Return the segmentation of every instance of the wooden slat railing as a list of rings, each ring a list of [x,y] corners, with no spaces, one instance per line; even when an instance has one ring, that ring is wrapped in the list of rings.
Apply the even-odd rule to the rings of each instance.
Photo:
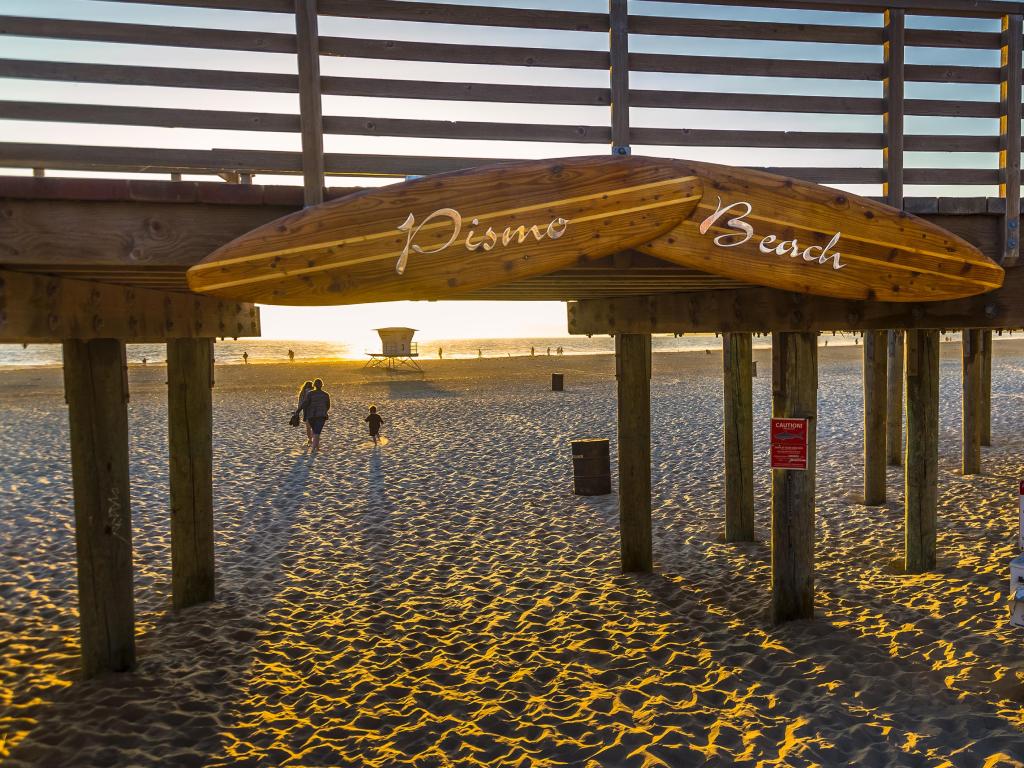
[[[326,174],[403,176],[464,167],[502,157],[443,157],[321,153],[321,136],[394,137],[408,139],[636,146],[638,153],[656,147],[784,148],[794,150],[879,151],[878,167],[788,167],[775,170],[828,184],[889,184],[892,201],[903,196],[903,185],[1001,185],[1004,194],[1019,199],[1019,138],[1006,128],[1022,106],[1013,99],[996,101],[906,97],[902,84],[1000,85],[1011,95],[1021,69],[1006,69],[1007,36],[1021,36],[1011,21],[1024,12],[1024,4],[976,0],[896,0],[884,3],[829,0],[719,0],[718,6],[787,8],[877,14],[877,24],[848,25],[844,17],[810,23],[687,18],[676,15],[627,14],[621,0],[609,0],[609,13],[379,0],[119,0],[124,3],[256,12],[296,18],[296,9],[306,9],[306,26],[277,25],[281,31],[169,27],[135,23],[0,16],[0,35],[110,44],[307,56],[299,74],[110,64],[0,59],[0,77],[44,81],[302,95],[299,113],[16,101],[0,102],[0,116],[10,120],[302,135],[304,153],[269,150],[179,150],[138,147],[92,147],[9,143],[0,145],[0,165],[20,167],[197,173],[305,173],[312,202]],[[469,80],[439,81],[316,74],[312,66],[322,56],[349,60],[550,69],[550,83],[534,85]],[[407,116],[373,115],[374,107],[361,106],[358,114],[317,114],[324,96],[465,103],[535,105],[541,119],[525,123],[479,117],[451,121],[420,118],[411,105]],[[427,41],[370,39],[346,31],[344,38],[320,32],[298,43],[316,16],[385,21],[422,33],[424,23],[480,28],[484,33],[467,44],[449,35]],[[721,76],[833,81],[831,95],[670,90],[650,86],[648,77],[653,74],[687,75],[687,84]],[[694,39],[802,43],[797,59],[693,54],[687,40]],[[796,130],[758,129],[756,121],[734,126],[689,128],[684,110],[757,113],[801,116]],[[1002,32],[927,29],[912,24],[893,39],[884,19],[918,15],[1004,19]],[[976,125],[927,134],[904,134],[906,116],[1003,120],[1002,134],[977,135]],[[959,152],[999,155],[999,168],[915,168],[905,153],[946,153],[952,165],[974,164],[974,160],[956,162]],[[501,45],[499,30],[537,29],[565,40],[564,45]],[[813,116],[887,116],[880,130],[829,130],[836,122],[814,125]],[[606,122],[587,117],[572,125],[563,114],[545,123],[548,107],[613,107]],[[903,64],[905,51],[920,47],[950,51],[943,64]],[[835,45],[881,49],[880,62],[836,60]],[[1003,51],[1003,67],[964,64],[963,51]],[[581,49],[577,32],[610,35],[605,50]],[[562,73],[585,72],[589,83],[599,71],[610,71],[607,86],[582,85]],[[644,124],[648,108],[679,114],[668,123]],[[856,81],[886,84],[884,98],[864,96]],[[647,43],[680,38],[678,50],[651,53]],[[897,59],[902,77],[896,85],[888,72]],[[681,9],[696,0],[666,0]]]

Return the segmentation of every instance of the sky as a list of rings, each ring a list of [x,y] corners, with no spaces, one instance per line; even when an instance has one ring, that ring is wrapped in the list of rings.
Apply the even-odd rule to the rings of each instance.
[[[428,338],[565,336],[565,305],[557,302],[400,302],[352,307],[306,308],[263,307],[263,336],[350,341],[383,324],[419,327]],[[291,55],[1,37],[3,58],[295,73],[295,59]],[[298,111],[298,95],[26,81],[0,78],[0,99],[294,113]],[[0,141],[148,147],[267,149],[299,150],[298,134],[82,125],[5,120],[0,106]],[[87,0],[0,0],[0,15],[66,18],[178,26],[294,32],[291,15],[213,10]],[[491,104],[325,96],[324,115],[607,125],[610,110],[600,107]],[[428,24],[320,17],[320,35],[477,44],[606,50],[607,34]],[[608,73],[599,71],[375,61],[324,56],[321,61],[322,74],[403,79],[607,87]],[[647,109],[631,109],[633,126],[773,130],[880,132],[881,117]],[[605,154],[603,145],[325,136],[326,152],[526,158]],[[728,56],[880,62],[881,47],[632,35],[631,51]],[[632,73],[632,88],[810,95],[882,96],[880,82]],[[792,149],[633,147],[633,153],[696,159],[739,165],[880,167],[881,152]],[[878,14],[735,8],[634,0],[629,5],[632,14],[702,18],[878,26],[882,19]],[[907,117],[906,133],[998,134],[997,119]],[[998,86],[907,83],[907,98],[998,101]],[[910,48],[906,63],[998,66],[998,51]],[[906,154],[907,167],[996,168],[996,153],[911,153]],[[605,11],[607,0],[448,0],[451,4]],[[998,21],[909,16],[908,27],[998,31]],[[994,187],[907,187],[906,195],[995,195]],[[395,180],[330,178],[329,186],[384,184]],[[258,176],[255,183],[300,183],[296,177]],[[847,191],[877,196],[881,189],[873,185],[846,186]],[[0,169],[3,174],[27,174],[27,170]],[[67,176],[102,175],[67,172]]]

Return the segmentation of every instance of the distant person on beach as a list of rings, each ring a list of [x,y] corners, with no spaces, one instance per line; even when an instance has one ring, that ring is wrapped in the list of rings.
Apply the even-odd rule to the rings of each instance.
[[[245,364],[248,364],[248,356],[249,358],[247,351],[245,353],[244,351],[242,356]]]
[[[302,412],[302,418],[305,428],[307,440],[307,444],[312,443],[313,434],[306,414],[303,409],[303,401],[307,393],[313,389],[313,382],[308,380],[303,383],[298,396],[296,413]]]
[[[364,419],[368,425],[369,433],[375,444],[379,444],[379,435],[380,429],[384,422],[382,418],[377,412],[376,406],[371,405],[369,408],[369,415]]]
[[[331,402],[329,394],[323,390],[323,381],[318,378],[313,381],[313,389],[306,392],[299,406],[304,412],[307,421],[312,432],[312,453],[318,453],[321,432],[328,418],[328,412],[331,406]]]
[[[535,347],[531,346],[530,351],[531,356],[535,356]]]
[[[443,349],[442,347],[438,347],[437,353],[439,359],[443,359]]]
[[[479,349],[478,347],[478,359],[482,359],[482,349]]]
[[[289,349],[288,351],[288,355],[290,362],[294,362],[295,354],[293,350]]]
[[[551,354],[551,348],[549,347],[547,347],[547,356],[550,356]]]
[[[147,359],[148,358],[144,357],[142,359],[142,365],[145,366],[147,365]]]

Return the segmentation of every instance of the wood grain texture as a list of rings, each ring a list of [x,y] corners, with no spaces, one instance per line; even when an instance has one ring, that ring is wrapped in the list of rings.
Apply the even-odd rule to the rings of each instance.
[[[324,201],[324,187],[325,165],[323,143],[324,128],[322,114],[320,63],[317,0],[295,0],[295,19],[300,108],[304,201],[306,206],[318,205]]]
[[[902,10],[894,9],[885,11],[883,28],[884,36],[883,56],[885,76],[883,83],[883,125],[884,143],[882,160],[885,177],[882,194],[890,206],[901,209],[904,193],[904,161],[905,139],[904,135],[905,95],[905,46],[906,42],[905,15]]]
[[[940,300],[973,295],[1000,287],[1003,277],[1001,268],[965,241],[922,220],[866,199],[792,179],[757,172],[699,163],[678,163],[678,167],[704,179],[705,195],[694,214],[675,229],[638,248],[662,259],[716,274],[796,292],[863,300],[900,301]],[[699,220],[715,213],[718,207],[746,202],[753,208],[746,218],[754,233],[745,243],[728,248],[716,244],[717,237],[740,232],[738,226],[726,226],[730,215],[725,215],[703,236],[698,229]],[[801,249],[813,245],[819,257],[837,231],[842,235],[829,252],[841,252],[844,267],[836,270],[834,262],[807,261],[789,251],[783,255],[761,249],[762,236],[774,237],[772,246],[796,240]],[[735,216],[744,213],[742,208],[734,208]]]
[[[961,447],[961,470],[963,475],[979,474],[981,470],[982,405],[984,368],[982,330],[974,328],[965,328],[962,332],[962,402]]]
[[[691,211],[700,195],[700,182],[691,176],[676,176],[676,167],[645,158],[603,157],[511,163],[480,171],[454,173],[363,192],[273,222],[223,247],[188,272],[191,289],[234,298],[249,296],[270,304],[334,304],[421,298],[440,298],[552,272],[626,249],[670,228]],[[422,252],[409,251],[406,269],[398,274],[399,258],[410,237],[398,227],[412,214],[417,226],[426,224],[411,240]],[[490,250],[480,243],[488,228],[502,236],[508,227],[513,235],[505,246],[499,238]],[[568,221],[559,237],[529,235],[532,225],[543,235],[551,222]],[[462,215],[457,238],[450,214],[429,221],[433,212],[446,209]],[[513,233],[525,226],[525,238]]]
[[[980,413],[981,428],[980,441],[982,446],[991,446],[992,379],[992,329],[982,330],[982,375]]]
[[[87,341],[65,340],[63,346],[65,393],[68,404],[78,578],[78,605],[83,676],[87,678],[106,672],[129,671],[135,664],[132,539],[128,449],[127,384],[124,341],[107,338]]]
[[[677,293],[581,300],[568,305],[569,332],[574,334],[651,333],[811,331],[930,328],[955,328],[967,325],[985,328],[1024,328],[1024,269],[1008,270],[1004,287],[989,294],[941,302],[902,303],[844,300],[755,287],[691,293]]]
[[[215,599],[214,544],[212,406],[213,338],[168,340],[167,347],[169,467],[170,495],[172,583],[172,602],[177,610]]]
[[[864,429],[864,505],[873,506],[884,504],[886,497],[886,429],[887,407],[887,333],[883,330],[865,332],[862,354],[863,363]]]
[[[727,542],[754,541],[753,439],[752,362],[752,335],[748,333],[723,333],[724,404],[723,433],[725,492],[725,528],[724,537]]]
[[[609,52],[611,68],[609,77],[611,98],[611,136],[612,152],[627,154],[630,142],[630,82],[629,59],[629,18],[627,0],[609,0]]]
[[[772,337],[772,367],[773,385],[772,416],[778,418],[808,418],[807,470],[772,470],[771,554],[772,587],[771,618],[776,624],[792,620],[814,618],[814,553],[817,393],[817,333],[774,333]]]
[[[888,466],[901,466],[903,458],[903,398],[904,354],[904,334],[902,330],[887,330],[887,380],[886,456]]]
[[[1021,154],[1022,141],[1021,134],[1022,106],[1020,95],[1022,86],[1022,36],[1024,32],[1024,18],[1019,13],[1005,16],[1002,20],[1002,44],[1000,50],[1000,85],[999,186],[1000,196],[1006,200],[1006,208],[1003,220],[1002,239],[1003,252],[999,262],[1005,267],[1015,266],[1020,258],[1020,232]]]
[[[935,568],[936,561],[936,524],[938,489],[939,364],[939,330],[908,330],[905,339],[905,378],[907,431],[905,461],[905,571],[918,574]]]
[[[36,274],[29,274],[0,269],[0,343],[57,342],[68,339],[91,340],[111,337],[134,342],[156,342],[170,338],[222,336],[235,337],[260,335],[258,308],[250,304],[217,300],[210,297],[122,286]]]
[[[619,334],[615,339],[617,390],[618,462],[618,481],[621,565],[623,572],[651,572],[653,565],[651,517],[651,415],[650,408],[651,336],[647,334]]]
[[[969,243],[920,219],[866,199],[789,178],[702,163],[638,157],[597,157],[511,163],[412,181],[382,189],[365,191],[270,223],[222,247],[188,272],[190,289],[236,299],[276,304],[336,304],[405,299],[439,299],[538,276],[631,247],[675,264],[727,278],[806,293],[862,300],[930,301],[968,296],[1000,287],[1004,271]],[[567,220],[564,238],[536,237],[488,249],[458,241],[471,230],[540,226],[556,220]],[[412,240],[398,227],[415,225],[441,210],[459,212],[461,223],[435,221]],[[748,205],[743,226],[724,216],[702,233],[698,223],[720,208]],[[719,245],[723,238],[736,238],[744,225],[752,229],[745,242],[732,248]],[[414,241],[421,253],[407,253],[412,271],[397,268],[400,254]]]

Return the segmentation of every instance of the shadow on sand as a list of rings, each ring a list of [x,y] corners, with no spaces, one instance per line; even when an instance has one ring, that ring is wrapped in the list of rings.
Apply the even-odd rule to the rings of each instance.
[[[218,597],[214,602],[161,616],[152,630],[137,637],[138,665],[133,673],[106,676],[72,684],[39,712],[26,712],[38,725],[12,750],[4,766],[121,766],[130,754],[132,764],[199,766],[221,750],[222,718],[246,683],[254,648],[267,625],[266,611],[281,588],[286,567],[301,555],[288,551],[310,469],[309,457],[302,455],[278,478],[267,478],[267,484],[277,481],[277,492],[257,494],[237,512],[252,518],[241,527],[250,534],[245,539],[228,542],[219,548],[218,579]]]

